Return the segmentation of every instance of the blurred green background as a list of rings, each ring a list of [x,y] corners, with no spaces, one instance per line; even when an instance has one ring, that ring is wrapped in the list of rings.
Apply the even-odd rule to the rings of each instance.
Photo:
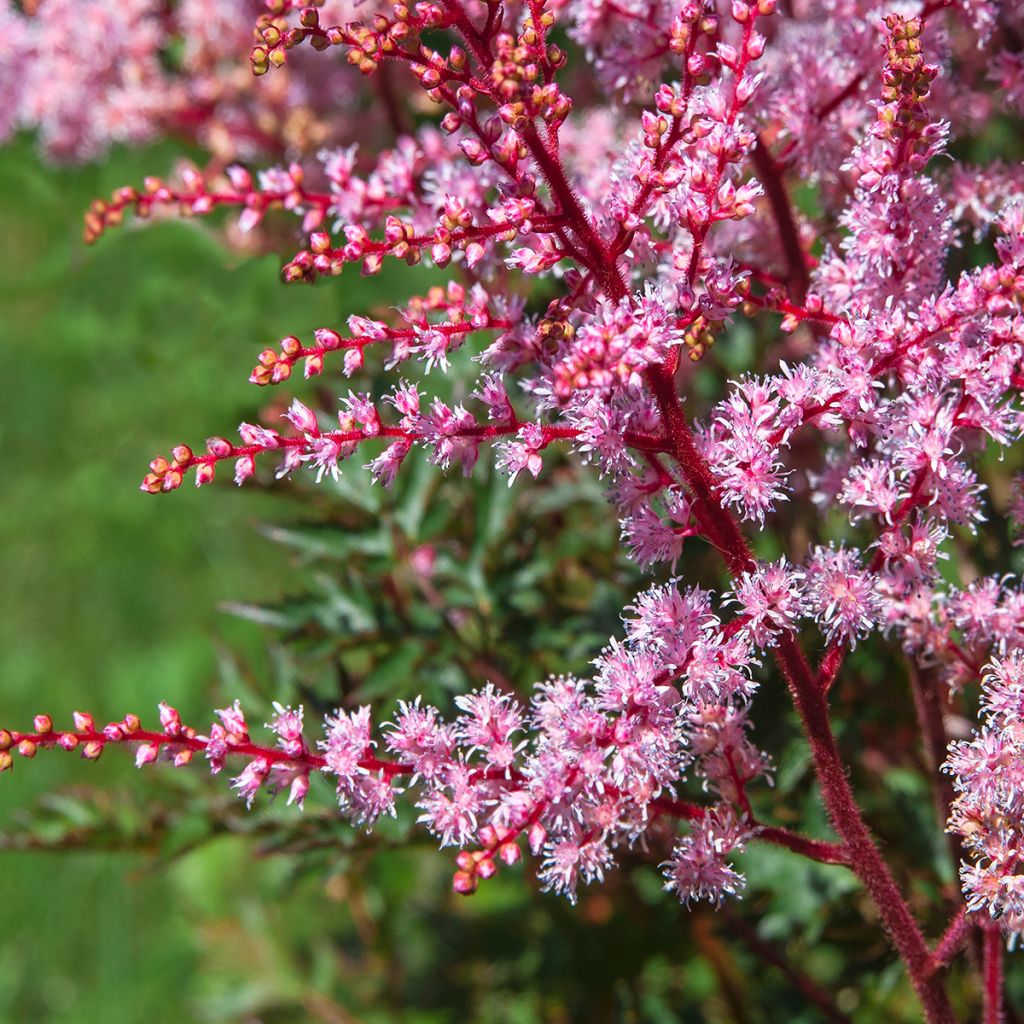
[[[213,228],[176,222],[114,231],[92,250],[80,244],[81,214],[93,197],[172,166],[181,151],[169,144],[110,156],[100,167],[43,168],[29,140],[0,148],[0,265],[3,491],[0,519],[0,723],[17,729],[43,710],[60,722],[78,707],[103,720],[134,711],[149,721],[163,698],[199,727],[218,706],[241,694],[256,726],[273,699],[305,703],[310,717],[337,705],[424,695],[438,703],[488,677],[523,687],[550,672],[586,670],[641,581],[622,556],[597,480],[569,462],[545,466],[546,487],[516,486],[482,468],[471,482],[443,478],[420,462],[385,496],[353,466],[338,485],[297,481],[238,492],[227,483],[153,499],[136,489],[150,457],[269,412],[282,399],[245,382],[257,352],[280,336],[338,323],[349,312],[396,303],[430,279],[422,272],[288,288],[279,284],[278,256],[243,256],[224,246]],[[451,857],[414,833],[408,811],[368,840],[336,821],[328,786],[316,786],[303,816],[262,800],[250,815],[227,792],[226,780],[157,766],[137,774],[125,752],[109,751],[96,766],[52,751],[0,781],[0,1022],[455,1022],[625,1021],[790,1023],[914,1021],[917,1006],[849,874],[769,849],[744,858],[748,896],[727,913],[687,912],[663,894],[654,856],[630,855],[606,886],[584,894],[579,907],[537,893],[530,870],[505,870],[469,901],[450,894]],[[908,691],[893,684],[887,662],[859,649],[850,669],[861,685],[838,692],[840,732],[871,819],[934,934],[953,878],[914,740]],[[758,701],[758,739],[778,757],[776,789],[760,795],[780,823],[828,834],[782,687],[769,675]],[[732,369],[754,362],[754,335],[740,322],[714,356]],[[782,951],[828,994],[820,1005],[777,962]],[[348,383],[326,378],[319,388],[290,384],[328,409]],[[698,550],[687,554],[687,574],[715,586],[718,566]],[[427,544],[437,557],[432,577],[416,572],[411,554]],[[974,1005],[967,982],[954,988],[963,1007]],[[703,375],[697,388],[712,397],[717,375]],[[909,723],[895,743],[892,722]]]

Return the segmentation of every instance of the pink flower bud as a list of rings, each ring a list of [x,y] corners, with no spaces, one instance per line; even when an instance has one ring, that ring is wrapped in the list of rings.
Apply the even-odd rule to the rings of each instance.
[[[208,452],[216,458],[224,458],[229,457],[232,453],[233,447],[229,441],[222,437],[213,437],[208,439],[206,443]]]
[[[138,768],[156,761],[159,752],[159,748],[155,743],[141,743],[136,751],[135,766]]]
[[[461,870],[454,873],[452,883],[453,892],[463,895],[469,895],[475,892],[478,886],[476,875]]]
[[[238,459],[235,464],[234,480],[236,485],[240,486],[254,475],[255,471],[255,462],[252,456],[247,455]]]
[[[539,822],[535,822],[530,828],[527,837],[531,852],[535,856],[539,855],[543,849],[547,836],[546,829]]]
[[[304,805],[304,801],[309,790],[310,784],[308,773],[296,775],[291,784],[287,804],[290,805],[294,804],[301,809]]]
[[[315,413],[297,399],[294,399],[288,411],[285,415],[288,420],[301,434],[315,434],[319,432]]]
[[[513,842],[508,842],[501,845],[498,850],[499,856],[504,863],[509,866],[513,865],[521,859],[521,850],[517,843]]]
[[[159,718],[161,726],[165,733],[174,736],[180,733],[182,725],[179,712],[174,708],[165,702],[161,702],[158,706],[159,710]]]

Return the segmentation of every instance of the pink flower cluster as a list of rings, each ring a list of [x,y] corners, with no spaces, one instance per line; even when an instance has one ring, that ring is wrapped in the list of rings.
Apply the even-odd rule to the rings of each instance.
[[[996,575],[955,583],[940,563],[994,517],[1024,520],[1020,492],[1006,510],[988,494],[979,457],[1015,445],[1024,430],[1024,173],[1004,163],[968,168],[947,159],[951,132],[970,132],[998,103],[1019,104],[1021,13],[1013,3],[905,3],[885,17],[867,0],[794,1],[780,19],[774,0],[442,0],[375,7],[336,21],[330,9],[275,0],[249,56],[253,70],[270,81],[307,51],[339,52],[366,77],[406,71],[411,95],[440,111],[386,148],[324,147],[315,161],[286,163],[254,174],[238,165],[120,190],[88,211],[89,241],[125,217],[166,207],[200,215],[231,207],[250,233],[276,208],[292,214],[303,242],[282,269],[288,283],[379,271],[391,261],[447,268],[453,279],[380,318],[361,316],[265,347],[249,379],[263,387],[334,370],[354,379],[373,357],[406,373],[382,397],[351,389],[330,416],[295,400],[276,425],[241,424],[238,443],[219,436],[153,460],[141,488],[151,494],[212,481],[224,461],[240,485],[272,458],[280,475],[336,476],[357,453],[375,480],[389,487],[418,447],[438,466],[470,473],[488,446],[507,477],[542,476],[547,449],[563,445],[603,477],[629,553],[643,568],[680,562],[687,548],[715,554],[727,580],[713,592],[664,576],[639,595],[589,677],[542,680],[527,703],[488,684],[456,699],[452,717],[419,701],[403,704],[377,731],[369,708],[337,710],[316,743],[305,740],[301,710],[278,708],[269,726],[278,746],[255,745],[237,705],[201,736],[164,707],[161,732],[146,732],[133,717],[98,730],[87,717],[61,732],[43,715],[30,733],[2,733],[1,768],[43,746],[79,747],[92,758],[110,743],[136,743],[139,762],[204,754],[215,772],[232,755],[246,762],[233,785],[248,802],[261,790],[286,790],[301,805],[313,773],[330,777],[345,815],[368,827],[406,792],[441,845],[459,847],[454,887],[464,893],[531,848],[545,886],[575,898],[579,884],[600,880],[627,846],[661,851],[667,887],[685,902],[737,895],[744,883],[731,854],[763,841],[852,870],[869,894],[931,1024],[955,1020],[939,969],[985,907],[1018,929],[1016,740],[1024,600],[1018,579]],[[986,725],[978,740],[952,748],[959,797],[951,820],[975,859],[964,873],[966,908],[943,941],[932,947],[863,819],[832,731],[828,698],[850,649],[871,642],[944,693],[972,686],[987,661]],[[803,727],[836,843],[805,837],[757,819],[748,790],[770,779],[771,761],[750,736],[766,659],[776,661]],[[734,344],[737,324],[752,318],[782,329],[762,374],[734,374],[704,408],[693,380],[716,376],[712,347]],[[448,371],[457,349],[469,349],[480,373],[470,393],[430,395],[427,382]],[[996,231],[988,261],[951,274],[949,258],[966,234]],[[941,714],[921,717],[930,750],[947,745]],[[986,983],[986,1022],[1000,1019],[1001,987]],[[985,938],[986,979],[998,978],[999,944]],[[777,542],[758,558],[743,524]],[[816,203],[797,205],[795,187],[811,182]],[[711,797],[699,805],[682,797],[694,781]],[[392,123],[408,119],[389,92]],[[553,40],[560,19],[572,50]],[[576,96],[602,98],[575,112]],[[982,45],[1001,51],[989,68]]]
[[[949,822],[949,830],[959,837],[968,858],[961,866],[961,877],[969,909],[986,912],[999,921],[1002,930],[1017,940],[1024,929],[1024,798],[1024,653],[1018,647],[1004,657],[996,657],[986,666],[982,681],[983,726],[971,740],[953,743],[944,769],[953,775],[957,795]]]
[[[0,141],[19,128],[35,130],[45,154],[59,160],[93,159],[115,144],[135,144],[168,134],[194,138],[224,158],[251,157],[286,149],[307,149],[338,135],[337,114],[324,99],[355,98],[350,76],[333,73],[321,62],[302,62],[301,72],[277,90],[257,90],[242,67],[261,6],[258,0],[186,0],[170,5],[154,0],[35,0],[22,4],[7,0],[0,3]],[[330,15],[340,18],[353,17],[357,8],[347,0],[331,0]]]

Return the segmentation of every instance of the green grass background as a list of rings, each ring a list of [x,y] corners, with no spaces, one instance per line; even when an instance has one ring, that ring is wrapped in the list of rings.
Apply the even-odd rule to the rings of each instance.
[[[277,258],[235,259],[196,225],[169,223],[145,230],[121,229],[88,250],[80,241],[81,215],[92,197],[170,166],[175,152],[166,147],[116,154],[100,167],[56,169],[42,167],[31,144],[23,140],[0,150],[0,363],[4,379],[0,435],[0,723],[25,728],[34,713],[46,710],[61,722],[76,707],[110,719],[130,710],[151,718],[158,699],[169,699],[191,715],[204,714],[215,686],[218,641],[258,658],[263,644],[258,629],[216,613],[218,601],[273,596],[280,590],[284,557],[250,530],[252,516],[271,511],[267,496],[201,493],[192,488],[155,500],[136,489],[149,459],[180,440],[199,444],[208,433],[228,433],[258,401],[246,378],[257,351],[273,338],[332,322],[338,303],[336,289],[286,289],[279,283]],[[189,898],[206,899],[217,887],[189,889],[188,880],[217,860],[160,870],[138,855],[2,854],[0,867],[0,1021],[162,1021],[194,1019],[190,1005],[197,962],[196,935],[185,923]],[[124,786],[131,762],[113,755],[94,767],[56,751],[0,780],[0,830],[15,828],[20,808],[56,785],[100,780]]]

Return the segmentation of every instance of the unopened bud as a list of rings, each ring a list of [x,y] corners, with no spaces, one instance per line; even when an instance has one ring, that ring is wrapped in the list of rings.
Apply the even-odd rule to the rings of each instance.
[[[470,895],[476,891],[478,883],[475,875],[465,871],[459,870],[453,875],[452,886],[454,892],[463,895]]]
[[[19,741],[16,748],[19,755],[25,758],[33,758],[37,751],[37,744],[31,740],[26,738]]]
[[[46,734],[52,732],[53,725],[51,717],[46,714],[35,715],[33,721],[34,731],[41,734]]]
[[[513,842],[509,842],[501,845],[498,851],[500,858],[505,864],[510,866],[518,862],[521,858],[521,851],[519,845]]]
[[[81,756],[85,759],[92,760],[98,760],[102,753],[105,745],[99,741],[91,741],[83,744]]]
[[[542,850],[547,837],[546,829],[537,821],[530,828],[528,834],[528,840],[531,851],[536,857]]]
[[[174,708],[165,702],[160,702],[159,706],[159,718],[161,726],[167,735],[177,735],[181,729],[181,721],[179,712]]]
[[[153,743],[141,743],[136,752],[135,764],[138,769],[155,761],[159,752],[159,747]]]

